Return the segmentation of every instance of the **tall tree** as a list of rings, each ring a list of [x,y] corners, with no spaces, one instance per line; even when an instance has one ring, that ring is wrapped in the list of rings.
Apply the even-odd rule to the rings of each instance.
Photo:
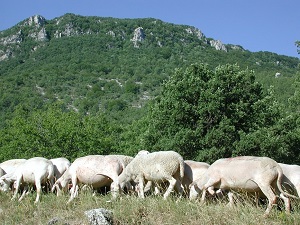
[[[222,157],[228,157],[232,156],[235,142],[239,140],[241,132],[247,133],[269,124],[273,124],[279,116],[275,106],[270,105],[270,100],[264,95],[262,87],[255,79],[254,72],[248,69],[242,70],[236,65],[227,65],[219,66],[212,70],[205,64],[194,64],[185,69],[180,69],[164,84],[162,93],[160,97],[154,105],[151,112],[148,131],[144,134],[145,146],[150,146],[155,150],[164,149],[162,150],[173,149],[181,153],[185,157],[210,162]]]

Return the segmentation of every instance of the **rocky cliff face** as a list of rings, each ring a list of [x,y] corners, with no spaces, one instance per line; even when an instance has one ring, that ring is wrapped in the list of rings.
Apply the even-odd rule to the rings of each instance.
[[[47,20],[43,17],[39,15],[34,15],[36,16],[32,16],[27,19],[24,23],[23,25],[26,26],[35,26],[37,28],[43,27],[45,25],[46,21]]]
[[[23,41],[23,37],[22,32],[20,29],[16,34],[13,34],[11,35],[0,39],[0,44],[5,46],[7,45],[14,44],[18,44],[22,42]]]
[[[228,52],[227,51],[227,49],[225,45],[219,40],[212,40],[209,42],[211,46],[215,48],[216,50],[220,50]]]
[[[130,40],[132,41],[135,48],[139,48],[139,47],[138,43],[144,41],[144,40],[146,36],[142,27],[139,27],[135,29],[133,34],[133,38]]]
[[[168,44],[177,42],[184,45],[193,42],[198,42],[204,46],[212,46],[217,50],[228,51],[227,47],[218,40],[212,40],[208,41],[203,33],[198,29],[192,26],[170,25],[173,28],[170,30],[163,28],[158,29],[159,26],[166,26],[167,23],[153,19],[125,20],[109,18],[91,17],[84,17],[71,14],[67,14],[63,16],[49,21],[39,15],[32,16],[8,30],[0,32],[0,61],[16,56],[16,50],[25,42],[30,39],[36,42],[31,48],[33,52],[40,47],[42,47],[53,38],[58,38],[82,35],[103,35],[109,36],[115,39],[131,42],[134,48],[139,48],[143,42],[152,42],[157,46],[162,47]],[[138,26],[139,23],[144,23],[146,27]],[[238,49],[231,45],[230,44],[230,49]]]

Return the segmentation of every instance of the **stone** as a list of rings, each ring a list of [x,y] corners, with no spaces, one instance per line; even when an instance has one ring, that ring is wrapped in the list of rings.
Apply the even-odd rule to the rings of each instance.
[[[186,29],[186,32],[189,34],[196,35],[198,39],[203,39],[205,37],[203,33],[198,29],[198,28],[190,27]]]
[[[277,78],[281,76],[281,73],[278,72],[275,74],[275,78]]]
[[[22,35],[23,37],[22,32],[21,30],[17,32],[17,33],[7,37],[5,37],[1,39],[0,38],[0,43],[4,45],[14,44],[18,44],[22,42],[23,40]]]
[[[133,37],[131,40],[133,43],[135,48],[139,48],[138,42],[142,42],[145,38],[145,36],[146,36],[142,27],[139,27],[135,29]]]
[[[223,43],[219,40],[211,40],[210,43],[210,45],[216,49],[217,50],[222,50],[226,52],[227,52],[227,49]]]
[[[47,20],[43,17],[39,15],[34,15],[36,16],[32,16],[28,18],[28,19],[24,24],[24,25],[35,26],[39,28],[40,27],[44,26],[44,25],[46,21]]]
[[[49,225],[53,225],[58,223],[59,222],[59,218],[55,217],[53,218],[50,220],[49,220],[47,224]]]
[[[47,33],[45,29],[46,28],[42,28],[40,31],[31,33],[31,34],[28,35],[33,38],[37,41],[47,41],[48,39]]]
[[[91,225],[111,225],[113,224],[112,219],[112,211],[102,208],[97,208],[99,209],[94,209],[87,211],[84,212],[86,216],[87,216],[89,221]]]

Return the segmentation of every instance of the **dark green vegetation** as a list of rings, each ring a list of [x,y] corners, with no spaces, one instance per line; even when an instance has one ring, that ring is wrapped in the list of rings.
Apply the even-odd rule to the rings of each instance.
[[[43,156],[49,158],[63,156],[73,159],[83,155],[118,153],[133,155],[140,149],[157,150],[166,150],[173,149],[181,153],[185,158],[211,162],[218,158],[239,155],[264,155],[286,163],[300,163],[299,153],[300,139],[298,95],[299,59],[266,52],[252,52],[245,50],[240,46],[225,45],[226,50],[217,50],[211,45],[215,40],[206,37],[196,28],[188,26],[171,24],[155,19],[123,19],[77,16],[70,13],[50,21],[36,16],[25,20],[13,27],[0,33],[0,124],[0,161],[12,158]]]

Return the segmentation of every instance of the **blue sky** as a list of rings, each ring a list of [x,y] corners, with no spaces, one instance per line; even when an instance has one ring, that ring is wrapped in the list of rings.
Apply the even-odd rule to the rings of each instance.
[[[244,48],[253,52],[260,51],[268,51],[283,55],[300,57],[295,46],[295,41],[300,40],[300,0],[201,0],[105,0],[50,0],[46,1],[38,0],[7,0],[1,2],[0,13],[0,31],[10,28],[19,22],[33,15],[41,15],[49,20],[63,15],[66,13],[72,13],[84,16],[117,17],[115,18],[147,18],[151,17],[171,23],[189,25],[199,28],[203,32],[205,36],[221,41],[226,44],[234,44],[243,46]]]

